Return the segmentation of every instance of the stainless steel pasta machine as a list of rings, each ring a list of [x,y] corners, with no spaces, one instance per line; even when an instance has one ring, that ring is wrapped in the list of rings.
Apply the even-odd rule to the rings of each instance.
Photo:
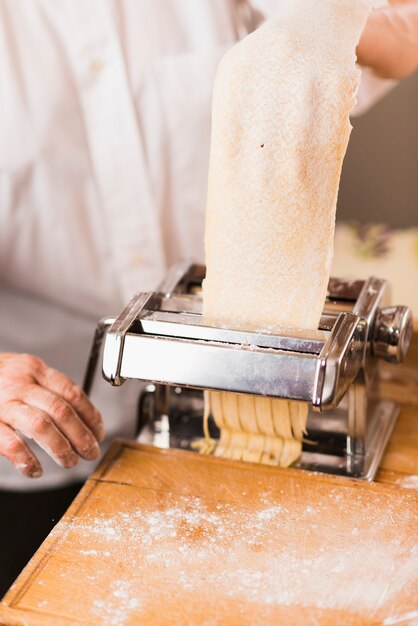
[[[206,267],[195,263],[184,262],[172,268],[156,292],[138,293],[117,318],[103,320],[98,324],[85,380],[85,390],[89,391],[104,338],[102,366],[104,378],[113,385],[120,385],[127,379],[138,379],[148,383],[141,396],[139,416],[140,440],[157,445],[189,448],[192,441],[201,435],[203,406],[203,388],[277,397],[307,402],[310,406],[306,440],[296,467],[373,480],[398,415],[397,403],[379,396],[379,358],[396,364],[402,361],[409,347],[413,331],[412,313],[408,307],[390,305],[390,291],[387,281],[372,277],[367,280],[346,281],[333,278],[329,281],[328,293],[318,331],[314,332],[299,331],[265,332],[259,330],[243,331],[210,326],[202,322],[200,289]],[[212,432],[216,437],[216,426],[212,423]]]

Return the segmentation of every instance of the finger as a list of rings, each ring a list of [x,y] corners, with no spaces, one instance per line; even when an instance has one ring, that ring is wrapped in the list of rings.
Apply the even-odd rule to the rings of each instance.
[[[4,423],[0,422],[0,455],[6,457],[24,477],[37,478],[42,475],[42,468],[36,456],[25,442],[14,430]]]
[[[60,396],[75,410],[80,418],[94,434],[99,442],[103,441],[104,437],[104,430],[102,418],[100,414],[80,387],[63,374],[52,368],[45,368],[38,376],[38,381],[42,386]]]
[[[82,457],[88,460],[94,460],[99,456],[100,450],[99,445],[95,436],[92,432],[80,418],[72,406],[61,397],[55,393],[37,385],[30,385],[26,389],[22,396],[22,398],[25,402],[45,413],[55,426],[70,443],[73,449]]]
[[[34,406],[30,406],[21,402],[14,401],[3,406],[2,411],[2,417],[3,421],[15,430],[19,430],[24,435],[34,440],[61,466],[67,468],[73,467],[78,463],[78,458],[68,440],[57,427],[48,414]]]

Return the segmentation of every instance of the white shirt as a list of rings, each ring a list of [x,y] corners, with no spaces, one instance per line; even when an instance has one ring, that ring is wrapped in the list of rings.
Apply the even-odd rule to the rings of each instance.
[[[136,291],[155,288],[169,265],[183,257],[203,258],[203,236],[210,129],[211,90],[216,66],[226,49],[258,24],[262,16],[248,0],[0,0],[0,352],[10,350],[34,353],[81,382],[96,321],[104,315],[117,314]],[[103,412],[109,438],[133,435],[138,386],[127,382],[119,391],[98,380],[91,398]],[[39,448],[35,449],[46,471],[37,482],[21,478],[5,459],[0,459],[0,487],[37,488],[56,485],[88,474],[93,466],[83,461],[72,471],[59,469]],[[276,9],[281,0],[259,0],[258,5],[267,14]]]

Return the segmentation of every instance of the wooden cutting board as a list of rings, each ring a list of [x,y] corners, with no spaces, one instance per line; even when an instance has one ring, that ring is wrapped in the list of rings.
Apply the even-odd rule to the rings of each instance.
[[[418,622],[418,565],[417,532],[418,493],[412,490],[321,475],[203,457],[179,450],[160,450],[124,441],[115,443],[65,515],[9,591],[0,606],[0,623],[32,626],[89,625],[203,625],[207,626],[308,625],[412,624]]]

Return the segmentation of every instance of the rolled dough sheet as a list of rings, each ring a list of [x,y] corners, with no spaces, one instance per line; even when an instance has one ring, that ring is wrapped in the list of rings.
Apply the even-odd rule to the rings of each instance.
[[[273,330],[279,327],[317,329],[323,308],[332,259],[336,203],[342,165],[351,130],[349,114],[355,103],[361,72],[356,66],[355,50],[370,9],[387,4],[381,0],[293,0],[284,4],[275,17],[235,46],[223,57],[218,69],[213,93],[212,130],[205,240],[207,274],[203,286],[203,316],[206,323],[234,328],[253,328]],[[282,436],[293,428],[293,445],[284,445],[283,459],[288,463],[300,454],[302,433],[306,424],[307,408],[296,408],[274,399],[273,420],[264,400],[256,399],[249,411],[247,403],[240,429],[274,437],[269,429]],[[232,433],[240,430],[238,414],[226,410],[243,402],[211,392],[210,397],[215,419],[222,430],[221,455],[237,457],[230,444],[237,439]],[[292,433],[283,442],[292,442]]]

